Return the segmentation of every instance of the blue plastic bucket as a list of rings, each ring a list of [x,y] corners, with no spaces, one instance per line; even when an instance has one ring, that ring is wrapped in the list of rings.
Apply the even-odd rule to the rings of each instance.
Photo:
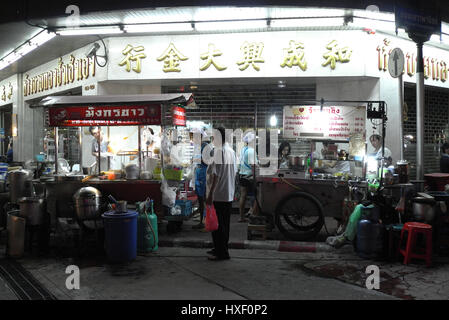
[[[105,247],[107,256],[109,261],[118,263],[130,261],[135,259],[137,254],[137,222],[138,212],[129,210],[125,213],[116,213],[116,211],[110,211],[106,212],[102,215],[104,223],[105,237]]]

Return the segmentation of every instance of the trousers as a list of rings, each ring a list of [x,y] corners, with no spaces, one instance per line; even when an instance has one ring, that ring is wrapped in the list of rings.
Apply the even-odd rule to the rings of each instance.
[[[214,247],[215,255],[219,258],[225,258],[229,257],[228,247],[230,228],[230,219],[232,208],[232,202],[214,202],[214,206],[216,211],[218,222],[218,229],[212,232],[212,236]]]

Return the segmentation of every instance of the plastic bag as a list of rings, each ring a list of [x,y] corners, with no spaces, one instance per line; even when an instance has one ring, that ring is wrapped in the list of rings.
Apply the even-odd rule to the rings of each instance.
[[[170,208],[174,206],[175,205],[176,197],[176,188],[173,188],[169,187],[165,179],[163,179],[161,184],[162,200],[162,205],[166,206]]]
[[[168,136],[164,133],[161,140],[161,151],[163,156],[169,156],[172,145]]]
[[[208,232],[214,231],[218,229],[218,220],[215,209],[213,205],[207,205],[206,208],[205,227],[206,231],[210,231]]]

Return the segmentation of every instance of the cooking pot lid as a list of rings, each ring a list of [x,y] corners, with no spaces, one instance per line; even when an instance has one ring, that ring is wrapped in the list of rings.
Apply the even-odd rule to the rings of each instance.
[[[85,197],[90,197],[94,196],[97,197],[101,197],[101,192],[97,189],[93,187],[87,186],[89,187],[84,187],[79,189],[73,196],[75,199]]]
[[[20,204],[21,203],[27,203],[38,202],[43,199],[36,197],[23,197],[18,200]]]
[[[103,214],[102,215],[103,218],[108,219],[119,219],[132,218],[138,215],[137,211],[133,210],[129,210],[126,212],[118,212],[114,210],[110,210],[112,211],[108,211]]]
[[[413,202],[418,203],[431,204],[435,204],[435,200],[432,198],[419,197],[415,197],[414,199],[413,197]]]

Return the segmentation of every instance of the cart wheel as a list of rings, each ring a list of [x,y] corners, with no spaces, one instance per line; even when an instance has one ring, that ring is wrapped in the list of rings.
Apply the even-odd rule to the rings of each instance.
[[[311,194],[303,192],[300,192],[291,194],[282,199],[277,206],[275,214],[275,223],[284,236],[290,240],[302,241],[312,238],[318,234],[324,224],[323,209],[321,203]]]

